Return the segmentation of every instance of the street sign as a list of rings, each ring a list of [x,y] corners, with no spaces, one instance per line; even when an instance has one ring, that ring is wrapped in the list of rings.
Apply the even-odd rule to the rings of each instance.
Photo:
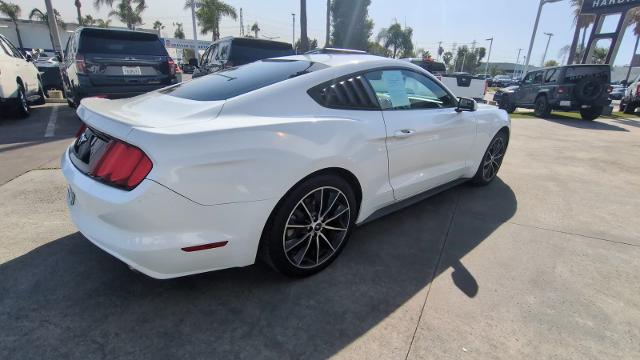
[[[581,12],[583,14],[603,14],[608,13],[623,12],[633,7],[640,6],[640,0],[584,0]]]

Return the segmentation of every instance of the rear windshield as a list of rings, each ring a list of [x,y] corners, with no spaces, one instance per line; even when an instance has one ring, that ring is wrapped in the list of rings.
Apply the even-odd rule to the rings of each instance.
[[[270,58],[289,56],[294,54],[292,49],[283,48],[259,47],[233,44],[231,56],[232,60],[237,64],[247,64],[258,60]]]
[[[575,84],[585,77],[596,77],[601,79],[606,82],[610,82],[610,77],[611,71],[608,66],[576,66],[572,67],[567,67],[565,71],[564,79],[564,83]]]
[[[275,59],[270,59],[256,62],[211,74],[191,81],[182,83],[178,85],[162,91],[166,94],[181,98],[199,101],[212,101],[225,100],[237,96],[295,77],[326,68],[327,66],[323,64],[306,61]]]
[[[111,31],[106,30],[98,31],[88,31],[84,30],[80,37],[80,41],[79,52],[84,53],[117,54],[142,55],[147,55],[166,56],[167,54],[165,47],[156,35],[152,34],[137,32]]]

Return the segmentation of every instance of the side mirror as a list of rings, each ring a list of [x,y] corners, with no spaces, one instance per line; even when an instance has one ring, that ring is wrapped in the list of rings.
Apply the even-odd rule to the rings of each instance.
[[[61,53],[59,52],[54,53],[56,54],[56,58],[58,62],[63,62],[63,58]]]
[[[477,110],[477,104],[475,100],[469,98],[465,98],[461,97],[458,101],[458,105],[455,111],[459,113],[464,111],[468,111],[472,112]]]
[[[188,60],[188,64],[191,66],[198,67],[198,63],[197,59],[193,58],[192,58]]]
[[[26,53],[26,60],[27,62],[31,62],[33,61],[33,57],[32,57],[31,53]]]

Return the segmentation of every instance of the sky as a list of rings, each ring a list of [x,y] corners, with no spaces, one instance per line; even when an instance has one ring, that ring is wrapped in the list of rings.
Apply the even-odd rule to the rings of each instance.
[[[475,40],[479,46],[489,47],[488,38],[494,38],[490,62],[515,62],[519,49],[523,48],[520,63],[527,51],[531,37],[539,0],[372,0],[368,13],[375,23],[374,36],[383,28],[396,22],[414,28],[414,43],[417,48],[424,48],[435,54],[440,40],[446,50],[451,50],[454,44],[469,45]],[[257,21],[261,29],[261,35],[275,38],[282,41],[292,42],[292,13],[296,13],[296,40],[299,36],[299,0],[271,0],[267,1],[245,0],[224,0],[238,10],[243,9],[245,27]],[[531,57],[531,65],[540,66],[548,38],[542,33],[553,33],[546,59],[562,60],[559,51],[563,46],[571,44],[574,28],[572,11],[567,0],[556,3],[546,4],[543,9],[538,32]],[[148,8],[143,14],[144,27],[151,28],[154,21],[159,19],[166,27],[162,34],[172,38],[174,29],[173,23],[182,21],[187,38],[192,38],[191,11],[183,9],[184,0],[147,0]],[[309,37],[318,39],[320,45],[324,44],[325,34],[326,0],[307,0],[308,26]],[[615,65],[628,64],[632,54],[635,39],[629,29],[624,37]],[[66,22],[76,22],[76,12],[73,0],[51,0]],[[93,5],[93,0],[81,0],[83,15],[90,14],[95,17],[105,18],[109,11],[106,7],[97,10]],[[239,35],[240,29],[239,21],[225,19],[221,26],[222,36]],[[44,0],[10,0],[22,6],[24,18],[33,7],[45,9]],[[210,39],[210,35],[199,35],[199,39],[205,38]],[[114,19],[114,25],[119,23]]]

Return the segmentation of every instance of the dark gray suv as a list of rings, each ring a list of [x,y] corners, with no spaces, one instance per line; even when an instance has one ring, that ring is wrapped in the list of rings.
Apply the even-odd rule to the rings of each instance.
[[[518,107],[533,109],[536,117],[547,117],[552,110],[571,111],[579,111],[584,120],[595,120],[611,102],[609,98],[611,74],[610,65],[571,65],[566,66],[547,68],[527,73],[525,77],[518,85],[499,90],[494,96],[494,100],[498,103],[499,107],[511,113]]]

